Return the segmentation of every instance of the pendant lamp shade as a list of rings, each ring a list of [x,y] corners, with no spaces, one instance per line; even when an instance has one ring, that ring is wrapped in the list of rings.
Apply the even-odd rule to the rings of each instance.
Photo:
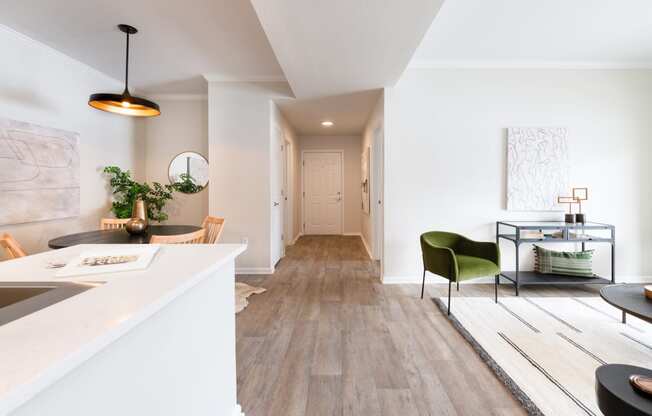
[[[161,115],[160,108],[158,104],[144,98],[133,96],[129,93],[128,87],[129,73],[129,36],[137,33],[137,29],[128,25],[122,24],[117,27],[126,34],[126,53],[125,76],[125,88],[122,94],[106,93],[100,93],[92,94],[89,98],[88,104],[92,107],[100,110],[129,116],[148,117]]]

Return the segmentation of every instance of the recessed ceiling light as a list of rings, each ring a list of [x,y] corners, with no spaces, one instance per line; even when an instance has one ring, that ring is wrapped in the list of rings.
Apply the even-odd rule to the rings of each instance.
[[[335,124],[331,121],[326,120],[328,121],[322,121],[321,124],[323,127],[331,127]]]

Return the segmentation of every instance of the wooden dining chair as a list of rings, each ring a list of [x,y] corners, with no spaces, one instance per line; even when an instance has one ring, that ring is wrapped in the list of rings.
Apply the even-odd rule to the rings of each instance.
[[[206,233],[204,243],[210,244],[214,244],[218,242],[224,227],[225,219],[220,217],[206,216],[202,224],[202,228],[206,229]]]
[[[128,221],[131,219],[129,218],[125,219],[107,218],[102,218],[100,222],[100,229],[102,230],[106,230],[123,229]]]
[[[13,259],[27,256],[27,254],[16,240],[10,235],[10,234],[6,233],[0,236],[0,246],[4,249],[7,254],[7,259]]]
[[[170,235],[152,235],[149,242],[151,244],[200,244],[204,242],[205,231],[203,228],[199,230],[194,232],[184,234]]]

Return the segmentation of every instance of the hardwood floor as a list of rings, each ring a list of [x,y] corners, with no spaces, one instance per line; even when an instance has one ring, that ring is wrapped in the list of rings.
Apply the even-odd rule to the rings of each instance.
[[[359,237],[325,236],[303,236],[288,252],[273,276],[238,276],[239,281],[267,288],[267,293],[250,297],[250,305],[236,317],[238,402],[247,416],[338,415],[525,415],[524,411],[428,297],[420,300],[420,285],[381,285],[377,268],[369,259]],[[456,296],[493,296],[493,285],[464,285]],[[523,288],[522,294],[536,296],[575,294],[576,290],[571,291],[554,288],[538,288],[535,293]],[[444,296],[447,285],[431,285],[426,289],[430,297]],[[502,285],[501,294],[513,297],[512,286]],[[584,296],[595,291],[590,289],[579,289]]]

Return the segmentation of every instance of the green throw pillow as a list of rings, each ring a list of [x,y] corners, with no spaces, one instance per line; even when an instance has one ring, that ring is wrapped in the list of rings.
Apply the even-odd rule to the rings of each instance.
[[[553,274],[586,277],[593,277],[592,264],[592,259],[594,250],[590,250],[575,252],[562,252],[550,250],[534,245],[535,259],[535,271],[544,274]]]

